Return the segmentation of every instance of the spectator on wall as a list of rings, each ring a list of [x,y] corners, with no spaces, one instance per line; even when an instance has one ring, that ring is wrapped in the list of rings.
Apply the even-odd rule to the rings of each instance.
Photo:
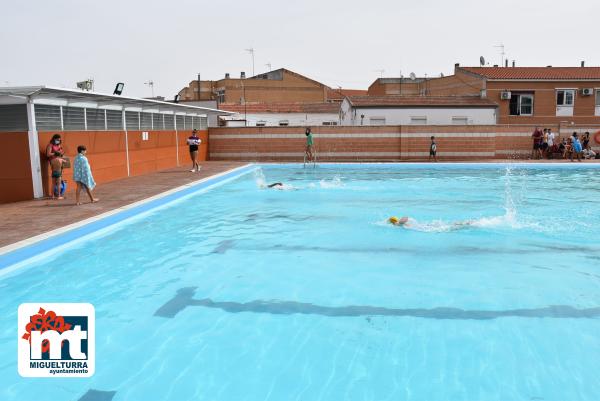
[[[76,205],[81,205],[80,198],[80,193],[82,189],[85,189],[90,199],[91,204],[99,201],[99,199],[93,197],[92,192],[96,184],[93,178],[90,165],[86,156],[87,150],[85,146],[81,145],[77,149],[78,153],[74,161],[74,173],[73,177],[76,184]]]
[[[46,148],[46,156],[49,162],[51,169],[51,177],[52,177],[50,189],[51,197],[53,199],[64,199],[60,192],[62,180],[62,175],[63,165],[65,161],[64,158],[64,151],[62,147],[62,140],[60,134],[54,134]],[[60,190],[55,191],[55,187]]]
[[[198,152],[200,143],[203,141],[198,137],[196,129],[193,129],[191,136],[186,140],[189,146],[189,150],[192,163],[192,168],[189,172],[199,172],[201,167],[198,162]]]
[[[533,142],[533,146],[531,158],[538,159],[542,157],[542,149],[543,133],[540,129],[539,127],[536,127],[532,135]]]

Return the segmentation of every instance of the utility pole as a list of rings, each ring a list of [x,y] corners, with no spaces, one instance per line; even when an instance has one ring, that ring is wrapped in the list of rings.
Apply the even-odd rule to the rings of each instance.
[[[197,100],[200,101],[201,99],[200,91],[201,89],[201,75],[198,71],[197,75],[198,77],[198,91]]]
[[[255,67],[254,69],[255,63],[254,57],[255,49],[252,47],[248,49],[244,49],[251,55],[252,63],[252,76],[256,75],[255,74]]]

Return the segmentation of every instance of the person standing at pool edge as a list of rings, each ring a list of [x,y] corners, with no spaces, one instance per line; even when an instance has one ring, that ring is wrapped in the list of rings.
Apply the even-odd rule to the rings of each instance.
[[[306,128],[305,134],[307,138],[305,152],[307,159],[309,162],[314,160],[313,149],[313,143],[314,145],[313,136],[310,128]]]
[[[437,162],[437,158],[436,154],[437,150],[437,145],[435,141],[435,136],[431,136],[431,140],[429,156],[429,162],[433,156],[434,161]]]
[[[192,134],[187,140],[189,147],[190,156],[192,161],[192,168],[189,172],[199,172],[201,167],[197,161],[198,153],[199,146],[202,141],[197,134],[197,130],[193,128]]]
[[[86,190],[92,204],[99,201],[99,199],[93,197],[92,192],[96,184],[93,178],[90,165],[86,156],[87,150],[85,146],[81,145],[77,147],[78,153],[74,160],[73,175],[74,180],[76,183],[76,205],[81,205],[80,198],[80,193],[82,188]]]

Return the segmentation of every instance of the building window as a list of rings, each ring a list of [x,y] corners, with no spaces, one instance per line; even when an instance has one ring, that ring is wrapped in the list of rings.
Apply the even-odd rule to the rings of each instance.
[[[411,116],[410,119],[410,123],[413,125],[426,125],[427,123],[427,117],[425,116]]]
[[[572,107],[574,104],[575,90],[573,89],[566,89],[562,90],[557,90],[556,99],[556,105],[559,106],[567,106]]]
[[[510,101],[509,106],[509,111],[510,115],[520,116],[519,115],[525,116],[529,116],[533,115],[533,101],[534,97],[532,93],[518,93],[512,92]]]
[[[42,105],[36,104],[34,109],[35,111],[36,126],[38,131],[62,130],[61,118],[61,110],[60,106]],[[25,122],[27,118],[26,109],[25,110]],[[4,119],[0,119],[1,122]]]
[[[600,89],[597,89],[595,93],[595,105],[596,107],[600,107]]]
[[[266,126],[266,121],[262,120],[258,121],[256,123],[257,128],[258,127],[262,127]]]
[[[338,125],[338,122],[336,121],[324,121],[323,120],[322,125],[327,126],[334,126]]]
[[[386,120],[385,117],[370,117],[370,125],[384,125],[386,124]]]
[[[225,103],[225,90],[218,90],[217,93],[217,102],[220,103]]]
[[[84,108],[70,107],[63,107],[63,116],[64,130],[71,130],[78,131],[85,130],[86,123],[85,118],[85,113]]]
[[[453,116],[452,119],[452,124],[455,125],[468,125],[468,117],[464,116]]]
[[[279,126],[289,126],[289,121],[287,120],[280,120],[279,122]]]
[[[108,130],[123,130],[123,115],[122,111],[116,110],[106,110],[107,131]]]

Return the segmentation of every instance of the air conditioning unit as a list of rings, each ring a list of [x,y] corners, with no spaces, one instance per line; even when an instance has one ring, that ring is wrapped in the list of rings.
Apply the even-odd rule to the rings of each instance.
[[[502,91],[500,95],[501,99],[504,100],[510,100],[511,98],[511,92],[509,91]]]
[[[593,88],[583,88],[581,91],[582,95],[585,96],[589,96],[593,95]]]

